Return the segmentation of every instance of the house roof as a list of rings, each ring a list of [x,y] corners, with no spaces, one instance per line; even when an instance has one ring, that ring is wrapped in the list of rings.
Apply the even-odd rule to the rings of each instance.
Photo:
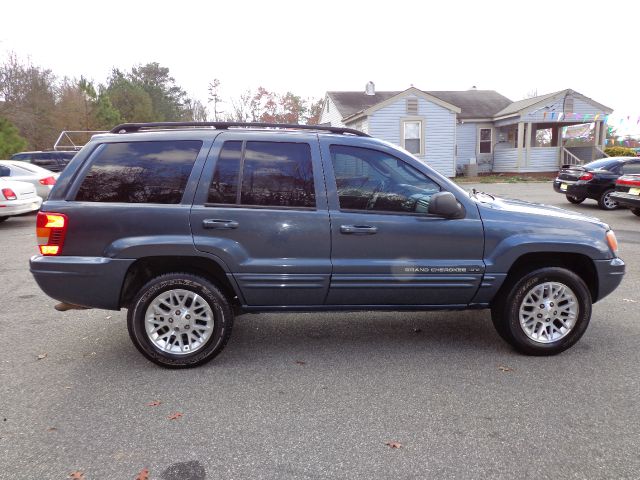
[[[512,103],[496,113],[495,116],[506,116],[517,113],[522,110],[541,102],[551,98],[563,92],[564,91],[558,91],[552,93],[529,98],[513,102]]]
[[[511,100],[492,90],[468,90],[466,91],[422,91],[426,94],[437,98],[449,104],[459,107],[462,111],[458,115],[459,119],[482,118],[491,118],[500,110],[511,104]],[[363,91],[353,92],[339,92],[333,91],[328,93],[343,119],[352,116],[402,93],[402,91],[378,91],[373,95],[366,95]]]

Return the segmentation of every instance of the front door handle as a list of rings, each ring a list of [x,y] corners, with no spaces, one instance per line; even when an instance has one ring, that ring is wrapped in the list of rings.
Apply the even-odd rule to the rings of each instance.
[[[341,225],[340,232],[344,234],[354,234],[367,235],[376,234],[378,229],[374,226],[364,225]]]
[[[237,221],[232,220],[210,219],[204,219],[203,222],[203,228],[208,229],[234,229],[238,228],[239,224]]]

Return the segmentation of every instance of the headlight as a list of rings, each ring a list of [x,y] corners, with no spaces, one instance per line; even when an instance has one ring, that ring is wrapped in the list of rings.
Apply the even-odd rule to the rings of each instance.
[[[613,253],[613,254],[617,256],[618,248],[618,244],[617,239],[614,232],[612,230],[608,230],[606,234],[606,239],[609,246]]]

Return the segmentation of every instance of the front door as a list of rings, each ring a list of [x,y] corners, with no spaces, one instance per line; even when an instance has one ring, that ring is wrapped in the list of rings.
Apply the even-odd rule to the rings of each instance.
[[[327,304],[342,305],[464,305],[469,303],[479,287],[484,269],[482,258],[484,241],[482,224],[476,206],[467,202],[466,217],[461,219],[446,219],[428,214],[430,196],[442,189],[443,180],[438,182],[427,175],[416,160],[409,158],[402,159],[398,151],[378,145],[367,147],[331,144],[327,138],[322,145],[322,154],[327,180],[331,221],[332,258],[333,270]]]
[[[242,293],[244,304],[250,306],[322,305],[326,296],[331,272],[329,219],[317,139],[305,140],[313,137],[279,133],[244,132],[240,134],[230,131],[221,133],[216,139],[204,169],[191,214],[191,226],[196,248],[221,260],[232,274]]]

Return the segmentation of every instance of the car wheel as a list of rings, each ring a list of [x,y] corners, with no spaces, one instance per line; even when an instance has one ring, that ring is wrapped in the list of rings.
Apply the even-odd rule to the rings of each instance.
[[[611,199],[611,194],[616,190],[612,189],[608,189],[602,194],[598,200],[598,205],[600,209],[607,210],[612,210],[618,208],[618,204],[612,197]]]
[[[567,200],[571,203],[574,204],[579,204],[585,201],[585,197],[580,197],[568,195],[566,195]]]
[[[512,282],[502,293],[501,297],[492,306],[492,321],[501,337],[519,351],[525,354],[538,356],[558,354],[575,344],[584,333],[590,321],[592,302],[590,292],[582,279],[567,269],[556,267],[549,267],[533,271]]]
[[[632,208],[631,211],[633,214],[640,217],[640,208]]]
[[[0,223],[4,222],[4,221],[8,220],[9,217],[0,217]]]
[[[197,366],[211,360],[223,350],[230,336],[233,322],[233,312],[225,295],[209,281],[201,277],[185,273],[173,273],[156,277],[143,286],[132,301],[127,317],[129,334],[134,344],[145,357],[159,365],[171,368],[184,368]]]

